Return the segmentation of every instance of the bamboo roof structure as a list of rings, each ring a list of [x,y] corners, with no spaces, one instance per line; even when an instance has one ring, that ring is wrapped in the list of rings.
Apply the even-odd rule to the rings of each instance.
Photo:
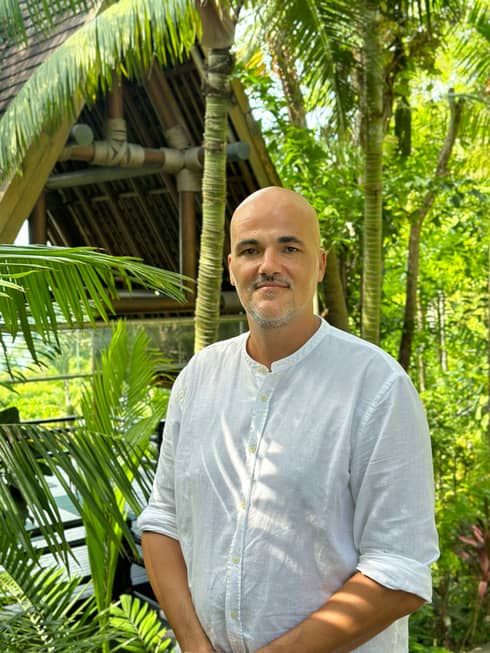
[[[93,106],[82,106],[76,122],[67,121],[54,133],[44,134],[26,156],[21,175],[14,175],[0,190],[0,242],[13,243],[25,219],[29,221],[31,242],[57,245],[98,247],[111,254],[137,257],[149,264],[196,277],[201,216],[200,172],[204,111],[203,91],[204,55],[197,44],[188,59],[178,65],[163,68],[156,63],[142,81],[122,79],[121,86],[108,95],[99,94]],[[235,208],[247,195],[261,187],[280,184],[241,84],[234,79],[228,120],[227,221]],[[75,16],[64,16],[50,33],[38,32],[28,45],[0,44],[0,119],[9,104],[37,67],[71,34],[93,15],[88,12]],[[135,160],[129,164],[99,161],[96,166],[91,159],[96,143],[112,141],[107,134],[112,119],[117,129],[123,125],[123,141],[135,146]],[[118,306],[122,313],[165,313],[170,309],[160,302],[132,300]],[[180,164],[174,157],[177,149],[177,158],[189,155],[190,177],[175,172]],[[226,271],[222,289],[229,292],[230,288]]]

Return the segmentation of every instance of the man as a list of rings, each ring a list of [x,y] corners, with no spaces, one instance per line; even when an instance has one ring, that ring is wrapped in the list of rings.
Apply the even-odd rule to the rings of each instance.
[[[236,209],[231,225],[230,276],[248,317],[249,333],[208,347],[193,358],[174,384],[152,498],[140,517],[145,563],[152,586],[184,653],[266,653],[347,653],[398,653],[407,652],[407,615],[431,598],[430,564],[439,556],[433,514],[433,488],[430,445],[424,414],[413,386],[399,365],[379,348],[332,327],[313,313],[313,297],[327,265],[314,210],[302,197],[286,189],[273,187],[255,192]]]

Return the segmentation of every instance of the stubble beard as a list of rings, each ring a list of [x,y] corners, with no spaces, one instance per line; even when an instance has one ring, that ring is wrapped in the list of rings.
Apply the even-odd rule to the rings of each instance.
[[[263,329],[277,329],[288,325],[294,316],[294,311],[291,307],[281,315],[274,317],[266,317],[258,310],[252,306],[248,306],[246,310],[248,317],[259,327]]]
[[[277,329],[288,325],[294,317],[295,313],[294,307],[290,306],[285,308],[284,312],[280,315],[272,317],[265,316],[262,311],[255,306],[253,299],[247,303],[242,301],[239,293],[239,298],[246,312],[248,319],[254,322],[259,328],[266,329]],[[253,293],[261,282],[269,280],[282,281],[290,286],[287,280],[280,279],[274,275],[264,275],[260,279],[252,284],[248,289],[249,293]]]

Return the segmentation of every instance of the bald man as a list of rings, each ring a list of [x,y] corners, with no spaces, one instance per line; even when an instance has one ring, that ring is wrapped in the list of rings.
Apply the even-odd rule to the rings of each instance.
[[[321,247],[317,214],[304,198],[289,190],[272,186],[254,193],[237,208],[231,221],[231,249],[228,259],[230,275],[248,319],[249,333],[207,347],[193,358],[179,376],[172,391],[160,457],[150,502],[140,516],[145,564],[154,592],[173,628],[183,653],[290,653],[295,650],[305,653],[404,653],[408,652],[407,616],[431,597],[430,565],[438,555],[433,509],[433,487],[430,443],[423,409],[409,378],[392,358],[375,346],[336,329],[314,314],[313,301],[318,282],[323,278],[327,258]]]

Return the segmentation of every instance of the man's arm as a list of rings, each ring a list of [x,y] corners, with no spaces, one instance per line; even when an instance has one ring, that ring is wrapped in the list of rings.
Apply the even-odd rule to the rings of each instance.
[[[200,623],[194,608],[188,585],[187,571],[179,542],[174,539],[158,533],[145,531],[142,535],[142,543],[144,562],[151,585],[157,599],[175,633],[176,637],[183,652],[202,653],[212,653],[213,649]]]
[[[396,620],[411,613],[423,604],[424,600],[417,596],[407,592],[389,589],[377,583],[358,571],[321,607],[296,626],[257,651],[256,653],[288,653],[294,650],[299,650],[303,653],[349,653],[379,633]]]

